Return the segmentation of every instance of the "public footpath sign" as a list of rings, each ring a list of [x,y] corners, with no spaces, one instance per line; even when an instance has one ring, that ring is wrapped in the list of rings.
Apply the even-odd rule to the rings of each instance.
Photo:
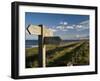
[[[39,66],[42,67],[46,67],[46,44],[60,44],[61,40],[60,37],[54,37],[53,35],[53,31],[47,28],[43,25],[32,25],[32,24],[27,27],[27,32],[31,35],[38,35],[39,48],[39,52],[38,57],[39,55],[39,61],[38,59],[39,63]]]

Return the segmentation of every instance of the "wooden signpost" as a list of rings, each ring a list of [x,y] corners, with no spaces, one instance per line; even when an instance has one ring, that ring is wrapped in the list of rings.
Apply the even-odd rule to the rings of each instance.
[[[52,31],[48,29],[42,25],[29,25],[27,28],[27,32],[28,30],[29,34],[34,35],[38,35],[39,49],[39,66],[42,67],[46,67],[46,44],[50,44],[50,43],[54,44],[58,43],[56,44],[60,43],[61,40],[60,37],[53,37],[53,31]]]
[[[44,37],[54,36],[53,35],[53,31],[50,30],[46,28],[42,25],[30,25],[27,27],[27,32],[28,30],[29,34],[34,35],[38,35],[39,51],[39,66],[41,67],[45,67],[46,65],[46,45],[42,44],[44,43]]]

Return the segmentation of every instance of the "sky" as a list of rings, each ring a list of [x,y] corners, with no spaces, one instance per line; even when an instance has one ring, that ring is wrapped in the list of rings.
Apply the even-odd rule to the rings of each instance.
[[[63,40],[72,40],[76,39],[75,40],[83,38],[89,38],[89,15],[84,15],[76,14],[78,15],[70,14],[62,14],[46,13],[40,13],[26,12],[25,15],[25,28],[29,27],[27,26],[31,24],[36,25],[42,24],[44,25],[49,29],[53,31],[54,36],[58,36]],[[29,35],[26,31],[26,40],[37,40],[38,38],[38,36],[34,35]]]

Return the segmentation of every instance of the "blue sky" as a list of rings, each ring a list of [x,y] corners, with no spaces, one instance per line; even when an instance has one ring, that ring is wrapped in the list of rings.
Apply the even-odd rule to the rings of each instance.
[[[88,38],[89,36],[89,16],[87,15],[80,15],[76,14],[78,15],[66,14],[61,14],[45,13],[40,13],[26,12],[25,15],[25,27],[27,28],[28,25],[32,24],[37,25],[42,24],[46,26],[47,28],[52,30],[54,34],[54,36],[58,36],[62,39],[64,40],[73,39]],[[26,33],[26,40],[37,40],[38,36],[32,35],[28,35],[30,34]]]

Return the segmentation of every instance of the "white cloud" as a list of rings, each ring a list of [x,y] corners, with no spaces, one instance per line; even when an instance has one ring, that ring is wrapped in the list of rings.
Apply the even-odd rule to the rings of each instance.
[[[70,25],[66,25],[68,26],[59,26],[55,27],[59,30],[66,31],[69,29],[74,29],[74,26]]]
[[[65,22],[61,21],[60,24],[61,25],[67,25],[69,23],[67,22],[63,21]]]
[[[62,24],[66,25],[69,23],[65,22]]]
[[[89,29],[89,20],[87,20],[85,21],[80,22],[78,25],[77,24],[75,28],[79,31],[87,29]]]
[[[67,31],[67,26],[57,26],[56,29],[62,31]]]
[[[66,28],[65,26],[61,25],[60,25],[56,27],[57,29],[62,30]]]
[[[76,28],[82,28],[82,25],[76,25]]]
[[[74,26],[67,26],[67,29],[74,29]]]
[[[89,24],[89,20],[87,20],[80,23],[81,25],[84,24],[82,25],[86,24]]]
[[[54,32],[58,31],[55,29],[50,28],[48,29]]]
[[[85,20],[87,21],[83,21],[78,24],[75,24],[69,25],[68,22],[62,22],[62,20],[56,28],[57,30],[66,31],[76,29],[77,31],[81,31],[87,29],[89,29],[89,20]]]
[[[56,28],[57,30],[66,31],[67,31],[67,28],[68,22],[63,21],[65,22],[63,22],[62,20]]]
[[[55,28],[59,29],[62,29],[62,26],[58,26]]]

